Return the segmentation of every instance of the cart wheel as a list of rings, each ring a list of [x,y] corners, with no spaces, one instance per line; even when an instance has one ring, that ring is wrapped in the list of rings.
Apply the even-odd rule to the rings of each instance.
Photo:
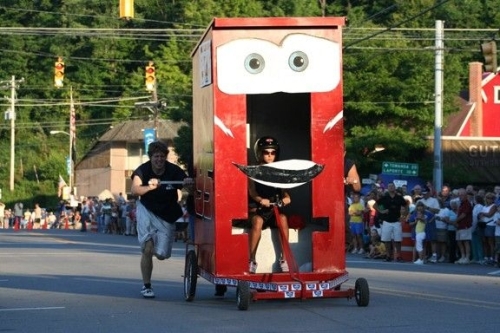
[[[196,254],[194,250],[189,250],[186,255],[184,277],[184,293],[186,301],[191,301],[195,298],[197,279],[198,267],[197,262],[197,258]]]
[[[358,306],[363,307],[367,306],[369,303],[369,288],[367,280],[364,278],[358,278],[355,283],[355,298]]]
[[[237,302],[237,306],[239,310],[247,310],[249,305],[250,297],[250,293],[249,282],[247,281],[238,281],[237,289],[236,292]]]

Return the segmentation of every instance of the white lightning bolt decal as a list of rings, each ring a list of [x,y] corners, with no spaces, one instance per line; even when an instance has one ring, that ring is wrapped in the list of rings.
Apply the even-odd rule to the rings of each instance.
[[[220,128],[225,134],[233,138],[235,138],[234,137],[230,129],[226,127],[222,121],[216,116],[214,116],[214,124]]]
[[[343,117],[343,110],[341,110],[338,114],[327,123],[323,131],[323,133],[327,132],[328,131],[334,127]]]

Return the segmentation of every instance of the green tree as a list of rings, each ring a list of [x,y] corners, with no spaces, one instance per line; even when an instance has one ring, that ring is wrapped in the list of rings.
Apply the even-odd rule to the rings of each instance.
[[[445,32],[444,101],[445,116],[459,110],[455,99],[468,85],[468,62],[482,61],[479,43],[496,37],[496,32],[485,32],[480,29],[500,26],[500,18],[495,0],[470,1],[344,0],[307,1],[301,0],[135,0],[135,18],[127,21],[118,19],[118,0],[83,1],[79,0],[4,0],[0,7],[0,82],[9,81],[13,75],[26,80],[17,88],[16,109],[16,157],[15,162],[16,192],[11,194],[7,191],[9,180],[9,162],[0,161],[0,182],[5,198],[28,200],[33,191],[56,191],[58,173],[65,174],[68,137],[63,135],[49,135],[50,130],[68,131],[70,87],[76,104],[77,122],[77,156],[81,157],[112,123],[144,117],[146,111],[134,108],[134,102],[149,100],[152,96],[144,90],[144,66],[151,60],[157,65],[158,97],[168,105],[159,115],[163,118],[186,122],[186,127],[180,130],[176,145],[182,160],[188,162],[191,152],[192,131],[191,52],[213,17],[322,16],[344,16],[348,19],[343,31],[343,75],[345,130],[349,152],[358,163],[362,174],[379,171],[381,159],[421,163],[421,170],[432,170],[431,163],[424,153],[427,143],[426,136],[432,135],[434,122],[435,20],[444,20],[446,28],[453,28]],[[57,90],[53,85],[54,63],[58,57],[63,57],[66,67],[64,87]],[[0,122],[0,154],[10,156],[10,122]],[[382,144],[386,151],[365,157],[365,148],[371,149],[376,144]],[[5,112],[11,105],[5,98],[0,104]],[[2,82],[3,96],[11,96]],[[471,31],[460,27],[476,28]]]

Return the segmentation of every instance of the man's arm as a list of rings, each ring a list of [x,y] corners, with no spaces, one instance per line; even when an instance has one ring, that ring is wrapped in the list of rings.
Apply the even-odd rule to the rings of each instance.
[[[149,181],[148,185],[142,185],[142,181],[140,177],[137,175],[135,175],[132,181],[131,192],[131,194],[137,196],[141,196],[152,190],[156,189],[158,187],[159,183],[158,179],[153,179]]]
[[[360,178],[355,164],[354,163],[350,169],[349,168],[348,174],[346,178],[346,183],[347,185],[351,185],[354,191],[359,192],[361,189]]]

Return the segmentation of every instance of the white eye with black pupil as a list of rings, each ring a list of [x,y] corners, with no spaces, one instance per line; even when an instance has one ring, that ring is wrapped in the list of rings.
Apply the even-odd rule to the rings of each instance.
[[[251,74],[256,74],[260,73],[264,70],[265,66],[265,62],[263,57],[259,54],[255,53],[252,53],[245,58],[245,70]]]
[[[295,51],[290,55],[289,60],[288,62],[290,67],[293,71],[300,72],[304,71],[308,66],[309,61],[307,56],[304,52],[300,51]]]

